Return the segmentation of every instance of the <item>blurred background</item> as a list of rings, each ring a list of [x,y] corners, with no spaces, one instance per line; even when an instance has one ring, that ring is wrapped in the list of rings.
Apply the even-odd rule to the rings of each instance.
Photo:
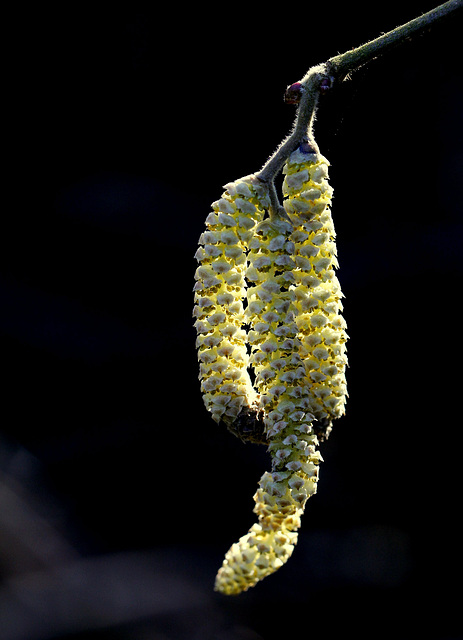
[[[307,505],[298,545],[288,565],[244,595],[229,599],[213,592],[214,577],[226,551],[254,522],[252,495],[269,460],[264,447],[245,445],[211,421],[201,401],[192,322],[194,254],[211,202],[220,197],[223,184],[258,170],[291,128],[295,109],[282,101],[286,86],[301,78],[309,67],[391,29],[436,5],[431,1],[394,0],[380,5],[355,0],[331,7],[325,3],[269,7],[255,2],[219,7],[198,3],[147,10],[123,3],[110,9],[64,5],[15,24],[11,60],[20,67],[7,98],[7,130],[14,140],[8,161],[0,278],[3,421],[0,428],[0,623],[2,640],[269,640],[287,637],[298,627],[301,637],[414,638],[453,640],[463,637],[458,591],[461,574],[461,408],[463,232],[462,73],[458,55],[463,23],[461,14],[358,72],[322,102],[314,131],[322,152],[330,160],[342,287],[349,335],[348,407],[322,451],[324,459],[318,493]]]

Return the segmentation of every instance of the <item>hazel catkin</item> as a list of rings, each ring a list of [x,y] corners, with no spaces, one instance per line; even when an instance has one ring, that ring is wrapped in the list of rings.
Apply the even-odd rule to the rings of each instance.
[[[346,348],[347,337],[345,320],[341,314],[343,309],[341,288],[335,272],[338,266],[334,227],[330,209],[333,190],[328,182],[328,161],[321,155],[302,145],[288,157],[284,170],[285,178],[283,183],[284,207],[293,225],[292,239],[295,247],[294,260],[297,266],[293,273],[295,279],[292,289],[294,296],[294,305],[298,311],[296,323],[298,328],[299,350],[306,374],[306,382],[309,393],[310,410],[320,424],[325,424],[325,431],[329,431],[332,421],[344,414],[347,394],[345,372],[347,363]]]
[[[293,552],[306,502],[317,490],[319,463],[323,460],[317,446],[328,435],[333,420],[343,415],[346,398],[346,326],[342,314],[341,290],[335,271],[338,267],[334,228],[330,210],[332,190],[328,182],[328,161],[304,142],[289,157],[284,167],[283,196],[287,220],[274,211],[266,217],[270,204],[269,193],[256,176],[248,176],[226,186],[222,198],[212,205],[196,256],[199,262],[196,275],[194,311],[201,384],[204,402],[216,422],[223,421],[232,432],[241,437],[240,424],[252,433],[253,425],[259,424],[260,433],[246,436],[247,440],[266,443],[271,457],[271,471],[263,474],[254,497],[257,523],[229,549],[216,578],[215,589],[228,595],[244,592],[283,565]]]
[[[265,209],[268,205],[268,195],[255,176],[248,176],[225,186],[225,191],[220,199],[212,204],[213,211],[206,218],[206,229],[201,235],[196,255],[199,265],[195,274],[196,282],[194,288],[195,305],[193,312],[197,334],[196,343],[200,365],[201,388],[205,405],[216,422],[232,423],[244,408],[252,406],[255,401],[255,393],[248,372],[247,334],[243,328],[244,318],[243,300],[246,294],[245,274],[247,263],[247,244],[253,235],[255,225],[263,218]]]
[[[215,589],[228,595],[239,593],[248,589],[283,565],[290,558],[297,540],[297,532],[307,499],[317,491],[318,467],[321,457],[316,448],[318,441],[313,431],[307,391],[304,384],[305,371],[297,354],[299,347],[296,318],[298,312],[294,304],[291,290],[294,246],[289,238],[293,227],[287,222],[265,220],[258,225],[250,246],[248,278],[253,284],[247,290],[248,304],[246,315],[250,324],[249,339],[252,351],[250,360],[256,376],[255,383],[259,399],[259,409],[263,412],[272,463],[272,472],[263,474],[254,498],[258,522],[229,550],[217,575]]]

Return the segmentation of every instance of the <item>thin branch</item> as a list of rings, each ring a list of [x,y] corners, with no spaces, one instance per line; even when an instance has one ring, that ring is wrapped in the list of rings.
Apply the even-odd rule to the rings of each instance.
[[[301,82],[301,95],[299,106],[293,131],[290,135],[280,146],[267,162],[262,169],[257,175],[259,179],[265,182],[273,180],[274,176],[280,171],[284,163],[288,157],[300,143],[304,137],[308,137],[312,138],[311,130],[319,95],[319,89],[320,83],[326,76],[326,65],[320,65],[309,70],[309,71]],[[315,145],[314,139],[312,144]]]
[[[463,7],[463,0],[449,0],[449,1],[418,17],[361,46],[329,59],[328,63],[331,68],[331,73],[339,80],[343,80],[351,71],[355,70],[388,51],[393,47],[404,42],[404,41],[428,28],[433,24],[445,17],[456,10]]]
[[[404,42],[412,36],[422,32],[443,18],[463,7],[463,0],[450,0],[445,3],[415,19],[361,46],[331,58],[326,62],[311,68],[299,83],[300,93],[299,105],[293,130],[262,168],[256,175],[262,181],[270,186],[291,153],[302,143],[306,139],[314,151],[319,151],[311,132],[321,87],[332,87],[334,81],[343,81],[349,73],[389,51],[392,47]]]

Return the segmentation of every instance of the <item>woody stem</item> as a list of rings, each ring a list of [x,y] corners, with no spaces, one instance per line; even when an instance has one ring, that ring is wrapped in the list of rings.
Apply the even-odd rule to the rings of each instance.
[[[270,185],[283,166],[286,160],[306,137],[314,150],[319,151],[312,135],[312,125],[317,105],[322,79],[329,79],[330,83],[334,81],[343,81],[349,73],[355,70],[387,52],[393,47],[402,43],[427,29],[433,24],[448,16],[453,12],[463,7],[463,0],[451,0],[403,25],[398,27],[363,45],[331,58],[326,62],[311,68],[301,81],[301,97],[294,126],[292,132],[282,143],[256,176],[262,181]]]
[[[447,16],[454,11],[463,8],[463,0],[449,0],[443,4],[420,16],[390,31],[367,43],[344,53],[333,57],[328,60],[331,74],[338,80],[342,81],[350,72],[360,67],[388,51],[393,47],[401,43],[428,28],[434,23]]]

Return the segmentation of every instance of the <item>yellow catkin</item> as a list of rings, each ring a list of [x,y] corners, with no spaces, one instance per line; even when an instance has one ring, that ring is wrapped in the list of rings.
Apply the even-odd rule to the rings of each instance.
[[[328,161],[304,143],[288,158],[284,170],[283,195],[288,221],[276,216],[266,219],[264,210],[269,203],[245,180],[246,187],[229,186],[207,221],[208,230],[202,235],[196,286],[198,343],[203,393],[206,405],[216,420],[233,421],[244,407],[250,407],[263,418],[264,434],[272,460],[272,470],[263,474],[254,497],[257,523],[229,549],[216,578],[215,589],[227,595],[242,593],[281,567],[292,554],[306,501],[317,489],[319,463],[322,459],[318,449],[319,439],[327,436],[333,419],[343,415],[346,397],[346,334],[341,301],[342,294],[335,272],[337,265],[335,235],[330,209],[332,190],[328,182]],[[237,214],[237,190],[246,191],[248,205]],[[221,224],[232,228],[244,225],[243,237],[236,229],[229,242]],[[225,252],[230,247],[234,257]],[[241,219],[246,212],[248,222]],[[246,294],[246,309],[242,304]]]
[[[193,314],[196,320],[198,358],[200,363],[201,388],[205,405],[216,422],[222,420],[227,424],[232,423],[243,409],[252,406],[255,401],[255,393],[248,372],[247,334],[243,328],[244,318],[243,300],[246,294],[245,274],[247,266],[247,244],[253,236],[255,224],[262,220],[265,210],[269,203],[267,194],[255,176],[248,176],[225,186],[225,191],[220,199],[212,204],[213,211],[206,218],[206,229],[201,235],[196,255],[199,265],[195,274],[195,304]]]
[[[284,207],[294,227],[291,238],[295,245],[294,260],[297,268],[293,272],[295,280],[291,288],[294,295],[294,304],[297,309],[298,338],[300,342],[299,354],[302,358],[309,390],[310,409],[317,420],[325,425],[325,431],[330,429],[332,420],[344,414],[347,394],[345,372],[347,363],[346,344],[347,337],[345,320],[342,316],[341,289],[334,271],[338,266],[334,227],[331,215],[330,206],[333,191],[328,182],[328,162],[322,155],[310,151],[302,144],[289,158],[284,168],[285,178],[283,183]]]
[[[252,350],[251,362],[255,373],[255,384],[259,399],[259,407],[263,414],[272,462],[272,472],[263,474],[254,498],[258,521],[227,553],[223,564],[216,577],[215,589],[227,595],[234,595],[246,590],[281,567],[291,555],[297,540],[297,531],[307,499],[316,492],[320,455],[316,448],[318,441],[313,431],[308,395],[305,385],[306,373],[298,353],[300,346],[296,321],[297,309],[293,303],[294,295],[290,289],[294,269],[293,256],[295,248],[290,238],[293,226],[283,221],[275,222],[265,221],[258,226],[254,237],[250,243],[249,266],[246,276],[254,285],[248,288],[246,316],[250,325],[249,340]]]

